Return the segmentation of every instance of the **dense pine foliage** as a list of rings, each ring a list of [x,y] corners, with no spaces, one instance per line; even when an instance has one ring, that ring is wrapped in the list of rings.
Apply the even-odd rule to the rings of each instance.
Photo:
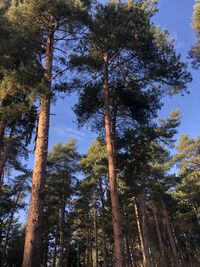
[[[104,4],[88,0],[1,0],[0,5],[0,267],[174,267],[200,267],[200,137],[193,138],[182,134],[177,142],[178,127],[181,122],[180,110],[173,110],[168,118],[159,118],[158,114],[162,107],[166,95],[174,97],[178,94],[185,94],[192,77],[187,65],[176,51],[174,44],[167,30],[163,30],[151,21],[158,10],[156,0],[109,1]],[[73,108],[79,127],[86,126],[95,132],[97,138],[93,141],[85,154],[80,154],[75,140],[69,140],[64,144],[58,143],[48,152],[51,105],[55,104],[60,93],[66,96],[76,92],[77,100]],[[196,0],[194,8],[193,27],[196,34],[196,42],[188,53],[194,67],[198,69],[200,60],[200,1]],[[31,153],[35,153],[34,169],[27,168]]]

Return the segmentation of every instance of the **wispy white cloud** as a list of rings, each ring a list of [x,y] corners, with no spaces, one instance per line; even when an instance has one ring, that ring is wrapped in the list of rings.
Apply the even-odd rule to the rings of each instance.
[[[74,138],[78,140],[83,140],[87,139],[87,136],[85,132],[81,130],[81,131],[62,125],[53,125],[51,129],[52,129],[53,134],[57,134],[55,135],[61,138],[65,137],[66,138]]]
[[[182,41],[183,42],[176,42],[175,45],[175,49],[178,49],[176,50],[181,49],[186,47],[186,43]]]
[[[170,34],[170,38],[174,40],[175,41],[174,46],[175,44],[175,49],[178,50],[183,48],[186,47],[186,43],[184,41],[180,41],[180,39],[177,32],[173,32],[175,33]]]

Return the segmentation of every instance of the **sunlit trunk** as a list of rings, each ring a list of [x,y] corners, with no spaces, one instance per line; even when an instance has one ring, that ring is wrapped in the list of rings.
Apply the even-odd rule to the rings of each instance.
[[[46,170],[48,147],[49,128],[50,110],[50,105],[51,83],[52,71],[53,49],[53,36],[54,35],[50,34],[47,40],[46,44],[45,67],[45,72],[44,77],[46,82],[47,88],[46,86],[47,92],[41,97],[40,104],[40,108],[38,125],[36,145],[35,154],[35,158],[32,181],[32,186],[28,218],[26,226],[26,230],[24,251],[23,262],[22,267],[36,267],[40,266],[41,258],[41,250],[42,245],[41,238],[41,230],[43,219],[44,195],[45,184],[46,178]]]
[[[144,244],[143,240],[142,231],[141,222],[139,216],[138,209],[135,197],[133,197],[134,208],[136,220],[137,227],[139,239],[141,254],[142,252],[143,262],[144,267],[145,265],[147,260],[146,259],[146,255],[144,249]]]
[[[112,212],[113,230],[114,234],[115,252],[115,267],[124,267],[123,243],[122,228],[121,215],[119,199],[117,185],[115,158],[113,142],[111,135],[110,109],[109,96],[109,87],[108,68],[109,60],[108,55],[104,55],[104,102],[105,120],[106,142],[107,151],[108,159],[109,179],[110,185],[110,190],[111,200]]]

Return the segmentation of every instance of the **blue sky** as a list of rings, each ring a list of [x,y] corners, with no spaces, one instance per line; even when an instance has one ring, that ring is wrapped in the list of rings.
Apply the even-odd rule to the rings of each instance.
[[[194,0],[159,0],[159,11],[154,20],[155,24],[168,29],[172,37],[176,39],[175,45],[178,53],[181,53],[183,59],[188,61],[187,54],[194,42],[195,36],[192,27],[192,17]],[[78,130],[75,121],[75,117],[72,110],[72,107],[75,102],[75,97],[71,96],[64,99],[59,99],[53,107],[51,113],[56,114],[51,116],[49,148],[50,150],[54,144],[58,142],[66,142],[71,138],[77,139],[77,144],[80,152],[85,153],[88,147],[95,138],[91,131],[83,128]],[[187,134],[192,137],[200,135],[200,90],[200,70],[196,71],[192,70],[193,82],[189,85],[190,95],[180,96],[174,96],[173,98],[167,97],[164,101],[165,104],[160,113],[161,116],[167,117],[172,109],[173,110],[179,108],[182,114],[182,122],[178,132],[181,134]]]
[[[191,24],[192,24],[192,19],[194,0],[159,0],[159,11],[154,20],[155,24],[160,26],[169,30],[170,34],[176,41],[175,43],[177,52],[181,54],[183,59],[189,63],[187,58],[188,52],[194,43],[195,37]],[[49,148],[50,151],[55,143],[59,142],[66,143],[70,138],[74,138],[77,140],[78,150],[82,153],[86,153],[87,150],[92,141],[95,139],[95,135],[88,129],[78,129],[76,123],[75,124],[76,119],[74,114],[72,108],[76,100],[77,99],[73,96],[62,99],[58,99],[55,105],[52,106],[51,113],[50,131]],[[167,118],[172,110],[179,108],[182,114],[182,122],[179,128],[179,134],[187,134],[191,137],[200,136],[200,71],[195,71],[191,69],[193,81],[188,87],[190,91],[190,95],[180,96],[168,97],[163,100],[165,104],[159,115]],[[28,164],[30,168],[33,166],[34,159],[34,155],[30,153],[30,158]],[[21,213],[21,219],[23,222],[25,214]]]
[[[189,68],[192,68],[188,59],[187,60],[188,52],[194,43],[195,37],[194,32],[192,28],[192,20],[194,0],[159,0],[159,8],[160,10],[154,19],[155,23],[161,25],[162,28],[167,28],[169,31],[172,37],[174,37],[176,41],[176,48],[177,52],[181,54],[183,59],[189,63]],[[161,112],[161,116],[165,116],[169,114],[170,110],[177,108],[179,108],[182,114],[182,122],[178,132],[181,134],[187,134],[192,137],[200,135],[200,106],[199,102],[200,98],[200,71],[195,71],[191,69],[192,74],[193,78],[193,82],[188,85],[190,95],[185,95],[184,97],[178,96],[171,98],[166,98],[164,102],[165,105]]]

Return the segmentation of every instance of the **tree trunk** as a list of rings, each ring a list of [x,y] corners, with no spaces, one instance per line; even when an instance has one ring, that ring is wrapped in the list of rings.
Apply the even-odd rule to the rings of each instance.
[[[148,231],[147,227],[147,223],[146,208],[146,196],[145,189],[143,189],[141,200],[141,205],[142,221],[142,233],[144,246],[144,250],[146,261],[144,264],[144,267],[150,267],[150,261],[149,244]]]
[[[94,217],[94,232],[95,246],[96,258],[96,262],[95,266],[98,267],[98,240],[97,225],[97,215],[96,200],[96,193],[94,190],[93,197],[93,201]]]
[[[60,216],[60,253],[59,266],[62,267],[63,267],[64,257],[64,231],[65,215],[65,203],[64,198],[63,196],[61,201]]]
[[[179,264],[181,267],[184,266],[184,258],[182,253],[181,248],[180,246],[177,238],[175,229],[173,223],[171,223],[172,234],[173,234],[174,239],[177,250],[178,252],[179,250],[179,257],[180,255],[179,260]],[[187,248],[187,245],[186,246]]]
[[[53,34],[48,37],[46,44],[45,69],[44,77],[47,85],[47,92],[41,98],[40,105],[40,109],[37,134],[36,146],[35,153],[35,158],[32,181],[32,186],[28,218],[26,228],[25,242],[24,251],[23,262],[22,267],[39,267],[41,260],[41,248],[42,244],[41,239],[41,229],[43,220],[44,194],[45,185],[46,177],[46,170],[48,147],[49,126],[50,112],[50,104],[51,84],[52,70],[53,48]]]
[[[169,238],[170,245],[173,253],[174,258],[175,266],[180,266],[179,258],[178,257],[178,253],[177,251],[175,242],[172,231],[169,220],[168,213],[167,211],[164,203],[162,199],[162,206],[163,210],[162,208],[164,218],[165,226],[166,224],[167,231]]]
[[[89,241],[90,255],[90,267],[93,267],[93,248],[92,235],[90,227],[89,229]]]
[[[111,135],[110,109],[109,104],[109,92],[108,69],[108,55],[104,55],[104,102],[105,120],[106,142],[107,151],[108,159],[109,179],[110,183],[110,190],[112,210],[113,230],[114,234],[115,252],[115,267],[124,267],[124,266],[123,244],[121,214],[117,185],[116,173],[115,158],[113,143]]]
[[[80,267],[80,257],[79,244],[77,244],[77,267]]]
[[[109,258],[110,266],[113,267],[113,247],[110,243],[109,254],[110,257]]]
[[[4,140],[4,136],[6,125],[5,121],[3,119],[0,123],[0,155],[3,148]]]
[[[107,244],[106,240],[105,225],[103,225],[102,228],[102,244],[103,260],[103,267],[108,267],[107,253],[107,249],[106,242]]]
[[[56,234],[54,243],[53,256],[53,262],[52,267],[56,267],[57,253],[57,243],[58,239],[59,227],[59,223],[57,223],[56,230]]]
[[[103,267],[107,267],[108,266],[107,257],[107,252],[106,239],[105,222],[105,203],[103,190],[102,183],[102,179],[100,176],[99,181],[99,189],[102,209],[101,214],[101,221],[102,237],[102,244],[103,260]]]
[[[146,260],[146,255],[144,249],[144,244],[143,240],[142,231],[141,224],[139,216],[138,209],[135,197],[133,197],[134,207],[135,214],[137,226],[138,233],[140,245],[141,253],[142,251],[143,262],[143,266],[145,266],[147,259]]]
[[[67,242],[67,247],[65,253],[65,258],[64,262],[63,267],[68,267],[69,266],[69,262],[70,248],[70,241]]]
[[[200,225],[200,207],[199,207],[195,205],[194,209],[196,218],[199,225]]]
[[[13,136],[15,127],[13,126],[10,131],[8,139],[4,148],[1,154],[0,163],[0,183],[3,184],[3,175],[4,169],[10,153],[10,150],[12,146],[13,140]]]
[[[11,214],[9,218],[6,223],[6,225],[8,221],[8,225],[5,238],[5,242],[3,247],[1,259],[1,264],[0,266],[3,267],[4,265],[4,260],[7,253],[7,249],[9,238],[9,236],[11,228],[13,221],[14,215],[16,211],[16,207],[19,201],[21,195],[21,191],[19,192],[18,193],[16,197],[14,208],[11,212]]]
[[[86,257],[87,261],[86,259],[86,266],[91,267],[91,257],[90,248],[91,250],[90,243],[90,228],[88,228],[87,244],[87,248]]]
[[[161,233],[158,220],[157,215],[157,209],[154,203],[154,201],[152,201],[152,205],[153,215],[155,223],[157,234],[160,248],[161,256],[161,266],[165,266],[164,252],[164,248],[162,240]]]
[[[46,233],[45,236],[44,240],[43,243],[44,241],[43,256],[43,262],[42,267],[47,267],[48,259],[49,242],[48,237],[48,233]]]
[[[126,243],[127,259],[127,267],[134,267],[134,264],[131,257],[130,247],[129,242],[128,236],[126,233],[125,237]]]

